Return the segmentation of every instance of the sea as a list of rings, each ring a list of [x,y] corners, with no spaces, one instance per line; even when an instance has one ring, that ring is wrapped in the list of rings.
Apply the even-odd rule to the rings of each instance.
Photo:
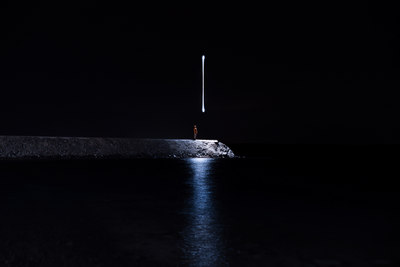
[[[258,157],[243,157],[231,159],[194,158],[190,159],[154,159],[38,161],[0,161],[0,266],[399,266],[400,242],[399,189],[393,181],[399,177],[396,162],[359,161],[348,157],[344,162],[332,157],[284,158]]]

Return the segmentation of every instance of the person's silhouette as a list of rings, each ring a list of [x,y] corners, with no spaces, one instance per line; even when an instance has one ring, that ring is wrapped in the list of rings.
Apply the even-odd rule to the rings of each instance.
[[[196,140],[198,131],[197,128],[197,127],[195,124],[193,129],[194,135],[194,140]]]

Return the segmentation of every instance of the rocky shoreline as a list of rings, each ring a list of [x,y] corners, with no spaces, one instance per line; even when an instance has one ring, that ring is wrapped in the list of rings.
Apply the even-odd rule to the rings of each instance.
[[[198,157],[213,158],[231,158],[236,157],[229,147],[222,143],[215,140],[199,140],[177,139],[142,139],[120,138],[73,137],[53,137],[31,136],[0,136],[0,160],[37,159],[74,159],[128,158],[194,158]]]

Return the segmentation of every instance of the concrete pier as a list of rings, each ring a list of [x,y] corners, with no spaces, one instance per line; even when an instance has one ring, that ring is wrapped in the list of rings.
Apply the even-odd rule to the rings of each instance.
[[[220,158],[230,158],[235,156],[229,147],[217,140],[200,140],[178,139],[142,139],[120,138],[71,137],[53,137],[31,136],[0,136],[0,160],[27,159],[58,159],[99,158],[192,158],[197,157]]]

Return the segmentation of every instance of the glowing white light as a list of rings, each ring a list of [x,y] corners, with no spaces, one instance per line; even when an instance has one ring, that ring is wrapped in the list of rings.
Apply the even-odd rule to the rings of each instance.
[[[204,93],[204,71],[205,59],[205,55],[203,55],[202,58],[202,110],[203,114],[205,112],[205,108]]]

